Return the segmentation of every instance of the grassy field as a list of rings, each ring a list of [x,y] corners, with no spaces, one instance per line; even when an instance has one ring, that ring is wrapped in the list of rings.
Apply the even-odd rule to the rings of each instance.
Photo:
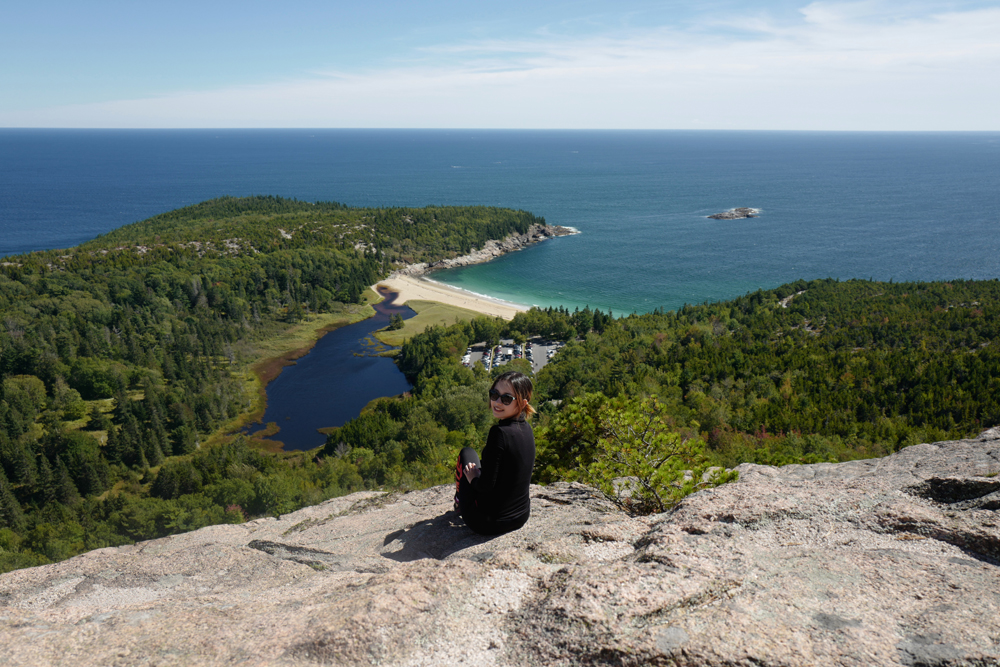
[[[375,333],[376,337],[385,344],[398,347],[415,335],[422,332],[429,326],[436,325],[449,326],[460,321],[469,321],[483,314],[478,312],[433,301],[410,300],[406,304],[418,314],[406,321],[401,329],[391,331],[383,329]]]

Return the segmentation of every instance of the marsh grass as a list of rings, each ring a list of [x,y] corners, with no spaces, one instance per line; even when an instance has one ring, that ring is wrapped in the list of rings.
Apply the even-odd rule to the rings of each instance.
[[[248,361],[233,371],[234,376],[243,380],[247,386],[247,394],[256,397],[247,410],[222,425],[207,437],[204,444],[210,446],[233,441],[238,431],[262,418],[267,406],[266,385],[280,374],[281,370],[307,354],[323,335],[338,328],[364,320],[375,314],[371,305],[380,301],[381,297],[369,288],[363,293],[364,305],[346,305],[337,312],[306,315],[300,322],[269,338],[255,344]],[[270,434],[267,429],[256,434],[248,440],[254,442]],[[268,448],[273,448],[272,442]]]
[[[405,321],[402,329],[392,330],[384,329],[377,331],[374,335],[385,344],[395,347],[400,346],[415,335],[421,333],[432,325],[449,326],[461,321],[470,321],[474,318],[483,315],[478,312],[433,301],[411,300],[405,303],[418,314]]]

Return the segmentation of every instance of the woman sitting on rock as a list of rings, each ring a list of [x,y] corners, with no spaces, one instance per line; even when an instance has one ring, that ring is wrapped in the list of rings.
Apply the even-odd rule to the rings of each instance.
[[[529,403],[533,389],[532,381],[520,372],[511,371],[498,375],[489,391],[489,404],[493,415],[501,421],[490,429],[481,460],[474,450],[468,447],[462,449],[456,467],[456,488],[455,507],[470,528],[480,534],[495,535],[517,530],[527,522],[530,514],[529,488],[535,457],[535,444],[532,430],[526,418],[536,411]]]

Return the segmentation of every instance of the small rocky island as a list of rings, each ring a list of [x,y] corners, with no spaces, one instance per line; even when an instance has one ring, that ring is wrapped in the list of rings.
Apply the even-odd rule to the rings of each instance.
[[[739,207],[726,211],[708,216],[709,219],[729,220],[751,218],[757,217],[761,210],[747,207]]]

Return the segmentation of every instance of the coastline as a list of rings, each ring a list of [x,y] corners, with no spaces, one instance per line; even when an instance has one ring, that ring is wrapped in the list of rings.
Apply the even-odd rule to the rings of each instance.
[[[526,311],[531,307],[490,298],[437,282],[423,276],[415,276],[394,274],[388,278],[377,283],[375,287],[382,287],[397,294],[395,303],[404,304],[410,300],[433,301],[478,312],[489,316],[500,317],[506,320],[512,319],[517,313]]]
[[[578,234],[578,230],[566,227],[534,225],[524,234],[512,235],[502,240],[488,240],[482,248],[465,255],[428,264],[423,263],[406,266],[370,287],[376,298],[368,298],[368,304],[386,297],[378,291],[382,288],[395,294],[394,303],[402,305],[409,301],[431,301],[509,320],[518,313],[528,311],[530,306],[500,300],[434,281],[427,275],[437,270],[486,262],[502,255],[554,237]],[[251,409],[229,421],[209,436],[208,440],[214,442],[234,437],[237,431],[254,422],[260,423],[267,407],[266,387],[283,369],[308,353],[323,335],[333,330],[367,318],[373,314],[369,308],[367,313],[355,312],[306,327],[297,327],[270,343],[271,350],[259,350],[260,356],[246,369],[248,380],[257,395],[257,401]],[[259,437],[267,431],[256,433],[249,438],[274,451],[282,451],[280,443]]]
[[[555,237],[573,235],[581,232],[573,228],[548,225],[533,225],[526,233],[511,235],[502,240],[488,240],[482,248],[465,255],[428,264],[422,263],[407,266],[394,272],[387,278],[373,285],[372,289],[383,287],[398,294],[396,303],[404,304],[409,300],[433,301],[474,311],[487,315],[510,320],[518,313],[529,310],[530,306],[506,301],[475,293],[429,279],[428,274],[441,269],[455,268],[488,262],[503,255]]]

